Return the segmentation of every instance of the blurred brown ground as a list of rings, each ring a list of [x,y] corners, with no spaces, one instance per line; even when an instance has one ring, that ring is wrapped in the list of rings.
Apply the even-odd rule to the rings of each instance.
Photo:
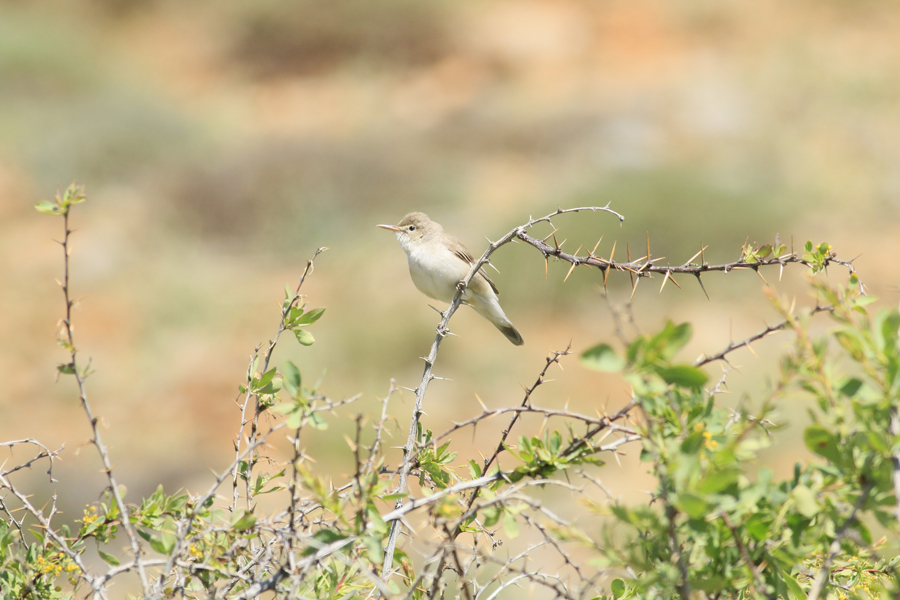
[[[0,1],[0,439],[32,437],[69,448],[57,473],[69,512],[94,499],[103,484],[71,381],[54,382],[55,365],[64,359],[53,332],[64,307],[54,280],[61,273],[60,222],[37,214],[31,206],[73,180],[85,184],[91,200],[74,215],[73,293],[82,299],[75,314],[79,348],[98,370],[88,381],[90,397],[132,501],[156,487],[199,489],[229,461],[238,413],[234,402],[250,351],[274,333],[283,285],[294,284],[316,246],[328,246],[306,288],[311,305],[328,307],[309,349],[285,338],[275,362],[292,359],[333,398],[362,394],[362,401],[341,413],[374,412],[391,379],[415,388],[438,318],[408,279],[404,257],[393,237],[373,227],[412,210],[426,211],[480,255],[485,235],[494,239],[528,218],[565,206],[609,203],[627,218],[621,229],[608,215],[561,216],[556,222],[569,250],[601,244],[597,252],[642,255],[648,231],[654,253],[680,264],[706,243],[708,262],[734,260],[743,241],[829,241],[844,259],[856,256],[862,278],[888,305],[897,303],[900,191],[900,5],[886,1],[608,1],[570,0],[467,3],[357,0],[341,3],[287,0],[199,2],[99,0],[81,3]],[[438,432],[480,411],[476,395],[490,408],[518,403],[551,350],[584,348],[612,337],[610,314],[598,293],[600,274],[579,268],[562,284],[568,266],[551,263],[546,280],[541,255],[519,244],[495,256],[504,307],[527,341],[517,349],[465,308],[453,321],[455,336],[443,345],[436,372],[453,380],[435,383],[428,399],[426,426]],[[668,319],[693,321],[697,332],[684,360],[750,335],[775,319],[752,272],[707,277],[708,302],[692,280],[659,291],[659,280],[639,287],[634,310],[642,330],[649,331]],[[628,396],[622,381],[586,371],[572,357],[534,399],[542,406],[614,411]],[[760,392],[788,338],[781,336],[734,357],[741,370],[729,378],[734,400]],[[352,464],[341,435],[350,424],[334,418],[335,428],[308,440],[319,469],[340,481]],[[803,454],[797,442],[805,405],[799,401],[781,408],[790,426],[768,460],[783,473]],[[631,455],[600,472],[614,493],[638,500],[652,483],[636,477]],[[503,422],[456,441],[460,461],[488,452]],[[396,445],[401,445],[413,398],[406,392],[391,403]],[[808,302],[801,271],[791,268],[777,288]],[[611,276],[614,301],[628,299],[628,279]],[[27,486],[46,494],[39,469]],[[518,433],[536,432],[541,423],[526,422]]]

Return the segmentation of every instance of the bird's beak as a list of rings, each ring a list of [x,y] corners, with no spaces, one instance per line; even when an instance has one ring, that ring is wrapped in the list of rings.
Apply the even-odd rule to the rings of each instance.
[[[375,226],[394,232],[399,232],[401,231],[398,227],[390,225],[383,224],[379,224]]]

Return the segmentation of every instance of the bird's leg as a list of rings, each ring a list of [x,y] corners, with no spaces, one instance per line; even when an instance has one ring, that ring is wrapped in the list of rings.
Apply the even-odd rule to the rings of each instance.
[[[466,285],[464,280],[460,280],[456,285],[456,289],[461,293],[465,293]]]

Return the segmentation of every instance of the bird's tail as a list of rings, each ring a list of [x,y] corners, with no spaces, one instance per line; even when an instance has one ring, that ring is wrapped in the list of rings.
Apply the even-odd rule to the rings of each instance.
[[[524,341],[521,335],[515,327],[506,316],[499,304],[496,298],[490,298],[476,297],[470,299],[470,304],[475,311],[489,321],[515,345],[523,345]]]

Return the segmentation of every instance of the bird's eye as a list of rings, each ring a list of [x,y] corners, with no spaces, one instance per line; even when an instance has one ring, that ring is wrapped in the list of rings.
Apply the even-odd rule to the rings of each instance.
[[[416,226],[412,225],[409,226],[409,231],[414,231],[416,228]]]

